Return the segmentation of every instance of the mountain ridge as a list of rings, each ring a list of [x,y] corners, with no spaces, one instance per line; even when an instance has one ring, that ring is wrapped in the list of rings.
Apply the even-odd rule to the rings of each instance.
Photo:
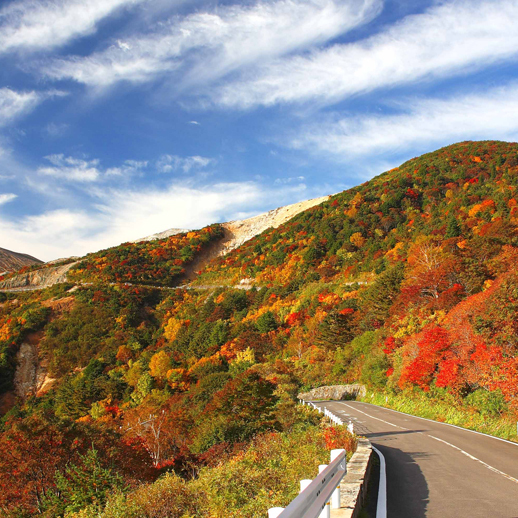
[[[35,264],[44,264],[44,262],[34,257],[24,253],[14,252],[0,247],[0,272],[6,273],[18,270],[26,266],[31,266]]]

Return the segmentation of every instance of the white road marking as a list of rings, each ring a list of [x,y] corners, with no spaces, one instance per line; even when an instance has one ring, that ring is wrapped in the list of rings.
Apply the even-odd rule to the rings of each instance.
[[[452,427],[468,432],[480,435],[497,440],[511,444],[518,447],[518,443],[511,441],[498,437],[484,433],[448,423],[441,422],[430,419],[417,416],[385,407],[376,407],[376,405],[369,403],[361,402],[367,405],[392,412],[405,415],[414,418],[431,422],[443,425]]]
[[[448,442],[436,437],[432,435],[426,434],[422,432],[417,432],[419,433],[441,442],[459,451],[470,458],[480,463],[492,471],[503,476],[508,479],[518,484],[518,479],[515,478],[505,473],[477,458],[467,452],[456,446]],[[400,428],[404,430],[409,430],[384,420],[377,418],[366,413],[358,409],[355,410],[371,418],[385,423],[395,427]],[[354,408],[344,403],[342,403],[350,408]],[[441,424],[447,424],[445,423],[438,423]],[[425,419],[424,417],[419,419]],[[485,433],[480,435],[486,435]]]
[[[503,476],[508,479],[518,484],[518,479],[515,478],[505,473],[477,458],[467,452],[456,446],[448,442],[434,436],[426,434],[422,434],[441,442],[459,451],[471,459],[480,463],[492,471]]]
[[[394,427],[404,430],[408,430],[409,429],[394,424],[379,418],[375,417],[364,412],[345,403],[342,403],[346,406],[352,409],[365,415],[370,418],[377,420]]]
[[[380,461],[380,470],[379,485],[377,505],[376,518],[387,518],[387,498],[386,475],[386,464],[385,459],[383,455],[376,447],[372,446],[372,449],[378,454]]]

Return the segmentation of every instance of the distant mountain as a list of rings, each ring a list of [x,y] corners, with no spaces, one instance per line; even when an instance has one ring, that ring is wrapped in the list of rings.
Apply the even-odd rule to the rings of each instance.
[[[0,248],[0,273],[16,271],[25,266],[31,266],[35,264],[43,264],[43,261],[29,255],[15,252],[6,249]]]
[[[172,236],[179,234],[186,233],[190,231],[189,229],[181,229],[173,228],[160,232],[141,238],[131,241],[133,243],[138,243],[147,241],[151,241],[165,239]]]

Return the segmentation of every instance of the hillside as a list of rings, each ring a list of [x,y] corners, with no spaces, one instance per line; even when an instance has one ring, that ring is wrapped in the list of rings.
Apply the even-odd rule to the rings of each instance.
[[[15,271],[20,269],[26,266],[31,266],[37,264],[43,264],[43,262],[29,255],[10,251],[6,249],[0,248],[0,275],[3,271],[3,273]]]
[[[227,222],[202,229],[199,233],[174,228],[126,243],[89,255],[83,259],[76,257],[51,261],[38,268],[34,264],[30,271],[8,275],[5,280],[0,279],[0,290],[22,291],[45,288],[68,281],[68,271],[79,264],[79,274],[71,272],[70,279],[88,281],[92,280],[92,271],[98,277],[101,270],[110,272],[112,282],[124,281],[167,286],[172,286],[191,281],[197,276],[197,272],[207,265],[214,258],[228,253],[268,228],[276,228],[301,212],[330,198],[325,196],[320,198],[308,200],[281,207],[247,219]],[[171,258],[180,248],[184,250],[170,262]],[[108,268],[100,267],[100,262],[109,263]],[[133,270],[145,270],[136,276]],[[201,235],[201,240],[192,236]],[[206,241],[204,236],[210,236]],[[112,271],[117,269],[117,275]],[[91,264],[96,261],[95,267]]]
[[[58,380],[50,391],[15,407],[4,418],[0,450],[9,448],[26,461],[27,470],[15,478],[8,460],[0,460],[0,508],[64,514],[63,495],[79,489],[62,482],[70,461],[78,473],[111,472],[100,502],[84,497],[73,511],[91,505],[86,516],[130,515],[130,508],[147,517],[147,506],[166,497],[169,505],[188,510],[194,516],[224,516],[223,508],[238,513],[241,494],[261,494],[272,506],[287,500],[275,485],[256,490],[261,480],[268,485],[264,455],[278,441],[288,444],[289,435],[309,433],[307,426],[318,426],[318,418],[296,408],[297,393],[326,384],[363,383],[372,391],[413,399],[419,397],[465,413],[467,424],[488,432],[494,424],[504,438],[515,440],[518,409],[518,143],[464,142],[418,157],[357,187],[338,194],[253,237],[225,255],[217,256],[226,235],[222,224],[156,241],[124,245],[88,255],[70,269],[67,282],[39,291],[3,295],[0,311],[0,390],[8,395],[13,389],[17,350],[26,342],[35,345],[50,377]],[[36,431],[45,438],[57,433],[67,445],[78,444],[71,461],[55,446],[51,462],[30,445]],[[229,487],[224,478],[246,460],[255,477],[254,488]],[[338,429],[324,431],[315,449],[347,439]],[[174,287],[196,263],[203,269],[187,289]],[[50,462],[44,479],[33,480],[29,474],[44,461]],[[86,444],[93,444],[105,460],[88,460]],[[256,287],[246,291],[231,288],[244,279]],[[199,502],[193,489],[198,482],[208,489]],[[174,475],[151,482],[167,467]],[[44,490],[55,496],[53,501],[37,499]],[[109,511],[101,515],[109,497]]]

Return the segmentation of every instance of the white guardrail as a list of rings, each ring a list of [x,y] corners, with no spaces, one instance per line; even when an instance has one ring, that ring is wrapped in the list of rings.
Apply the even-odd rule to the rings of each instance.
[[[286,508],[276,507],[268,510],[268,518],[330,518],[330,507],[340,508],[340,482],[347,472],[346,453],[345,449],[336,449],[331,451],[330,465],[319,465],[319,474],[314,480],[300,480],[301,492]],[[314,403],[301,400],[302,403],[311,406],[328,417],[332,421],[340,425],[344,424],[340,418],[328,410],[317,407]],[[353,426],[350,421],[347,428],[353,434]]]

